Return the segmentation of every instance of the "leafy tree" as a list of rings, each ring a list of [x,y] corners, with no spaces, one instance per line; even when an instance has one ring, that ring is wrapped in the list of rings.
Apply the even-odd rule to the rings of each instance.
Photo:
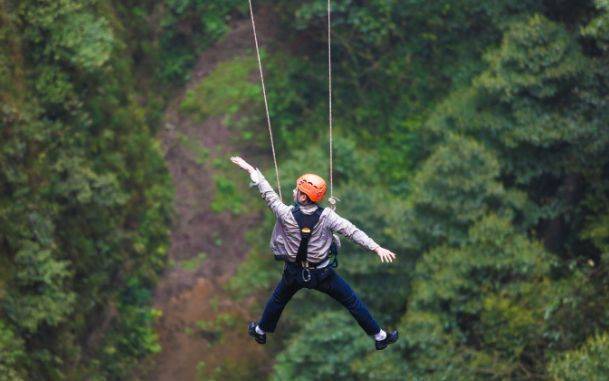
[[[404,355],[408,362],[399,369],[394,369],[392,375],[406,374],[413,379],[499,379],[537,377],[543,370],[544,326],[544,306],[546,302],[543,290],[547,287],[547,277],[550,258],[539,244],[531,241],[514,229],[506,218],[490,215],[483,218],[470,229],[468,241],[459,248],[440,247],[425,254],[417,265],[412,295],[408,311],[401,325],[401,332],[405,333]]]
[[[605,151],[597,143],[606,141],[607,137],[602,126],[607,115],[597,106],[604,101],[598,92],[599,73],[595,62],[584,56],[574,36],[562,26],[539,15],[535,15],[524,21],[516,22],[508,28],[500,47],[496,50],[490,50],[486,56],[490,67],[475,80],[472,87],[457,93],[440,109],[440,114],[431,119],[430,127],[439,133],[460,131],[476,138],[494,149],[501,158],[501,174],[505,183],[527,191],[533,204],[528,204],[523,216],[523,223],[530,225],[538,223],[540,219],[551,220],[566,214],[573,219],[579,207],[573,196],[583,183],[583,178],[594,172],[591,165]],[[550,235],[559,224],[555,223],[540,227]],[[586,160],[579,153],[584,146],[586,151]]]
[[[7,0],[1,3],[3,24],[0,33],[2,40],[0,82],[12,84],[0,91],[0,98],[8,100],[0,111],[0,190],[0,262],[3,268],[0,274],[0,318],[4,338],[9,331],[23,355],[9,357],[14,374],[25,379],[75,379],[94,375],[99,379],[121,379],[139,359],[158,350],[153,328],[155,313],[148,300],[127,307],[118,303],[117,313],[109,318],[109,308],[128,287],[126,279],[136,278],[139,291],[151,289],[164,264],[170,216],[171,187],[158,145],[147,122],[148,110],[137,101],[130,57],[121,38],[123,27],[112,11],[112,4],[103,5],[97,1],[17,2]],[[99,355],[102,340],[88,340],[92,336],[109,339],[119,332],[104,331],[101,322],[106,319],[132,334],[138,349],[119,347],[115,355],[128,365],[111,368],[105,361],[116,361]],[[101,371],[92,371],[102,359]]]
[[[606,53],[609,48],[609,43],[608,34],[609,30],[607,24],[607,20],[609,17],[609,2],[605,0],[595,0],[595,6],[600,11],[583,29],[582,34],[587,37],[592,38],[600,49]]]
[[[606,359],[609,354],[609,339],[606,333],[591,338],[580,348],[565,353],[551,362],[549,369],[550,373],[554,379],[562,381],[581,380],[583,379],[593,381],[605,380],[609,370]]]
[[[25,370],[23,366],[25,357],[25,352],[23,346],[23,341],[8,327],[0,320],[0,380],[5,381],[20,381],[25,380]]]
[[[425,248],[446,243],[453,245],[464,242],[467,238],[467,232],[470,226],[492,210],[509,210],[511,199],[517,207],[522,198],[518,194],[511,195],[498,180],[500,173],[499,161],[492,152],[476,141],[452,135],[445,144],[439,145],[435,152],[428,158],[414,178],[412,183],[412,192],[408,200],[411,213],[410,218],[412,231],[420,241],[419,248]]]
[[[215,0],[211,1],[201,0],[165,0],[162,5],[167,9],[162,14],[160,24],[162,31],[158,43],[160,47],[158,58],[160,65],[160,69],[157,73],[161,81],[182,83],[188,76],[188,69],[192,68],[196,61],[197,53],[222,36],[228,29],[228,22],[231,17],[231,13],[243,13],[246,8],[246,4],[240,1],[232,0]]]
[[[372,341],[358,330],[349,327],[354,323],[352,318],[346,311],[318,314],[314,319],[309,320],[300,332],[291,339],[285,351],[278,355],[272,379],[281,380],[289,379],[298,380],[349,380],[353,379],[353,372],[346,364],[350,359],[359,357],[366,353],[372,345]]]
[[[73,292],[67,290],[64,284],[70,275],[67,262],[54,260],[50,250],[45,250],[33,242],[25,242],[20,250],[15,255],[15,265],[17,272],[14,285],[11,285],[14,290],[8,297],[4,307],[7,314],[15,324],[23,330],[31,333],[36,332],[43,323],[51,326],[55,326],[64,321],[73,310],[75,296]],[[31,289],[35,289],[36,293],[29,293]]]

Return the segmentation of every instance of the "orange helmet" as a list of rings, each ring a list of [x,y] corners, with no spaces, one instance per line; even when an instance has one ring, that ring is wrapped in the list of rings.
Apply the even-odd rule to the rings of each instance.
[[[297,189],[307,195],[312,202],[316,203],[322,200],[326,192],[327,188],[325,181],[320,176],[313,174],[305,174],[299,177],[296,183]]]

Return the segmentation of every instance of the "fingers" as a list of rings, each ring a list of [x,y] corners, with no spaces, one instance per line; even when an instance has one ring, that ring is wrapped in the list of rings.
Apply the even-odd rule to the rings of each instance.
[[[382,263],[388,262],[390,260],[387,257],[386,253],[384,251],[380,251],[379,254],[378,254]]]
[[[233,156],[235,157],[231,157],[231,161],[236,164],[239,165],[241,165],[246,164],[245,160],[242,158],[238,156]]]
[[[234,156],[229,159],[234,163],[243,169],[249,172],[250,172],[254,170],[254,168],[242,158],[238,156]]]
[[[379,256],[381,260],[381,262],[386,263],[384,262],[390,263],[394,261],[396,257],[395,253],[392,252],[388,250],[384,249],[381,248],[378,253]]]

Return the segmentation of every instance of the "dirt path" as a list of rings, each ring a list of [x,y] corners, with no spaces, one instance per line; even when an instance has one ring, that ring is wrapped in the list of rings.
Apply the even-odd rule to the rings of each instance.
[[[176,217],[172,232],[172,241],[169,255],[171,263],[182,263],[195,260],[188,268],[176,265],[166,271],[155,291],[155,305],[164,312],[157,327],[163,351],[153,359],[149,367],[152,371],[143,378],[151,380],[185,381],[201,379],[206,369],[212,369],[220,364],[227,365],[227,359],[234,359],[238,366],[252,362],[265,362],[267,354],[244,335],[244,323],[249,317],[245,308],[232,301],[226,296],[221,287],[231,276],[246,254],[244,234],[259,221],[260,215],[242,214],[236,216],[228,212],[211,212],[210,205],[216,191],[213,179],[215,169],[211,164],[214,159],[227,160],[230,152],[242,152],[247,147],[236,147],[230,132],[219,117],[210,118],[200,123],[194,122],[179,113],[179,105],[186,91],[196,85],[220,63],[252,52],[252,40],[250,26],[246,19],[235,23],[228,34],[214,46],[202,54],[187,86],[170,104],[165,114],[165,128],[160,137],[176,191],[175,205]],[[217,333],[209,324],[220,315],[237,316],[234,331],[222,338],[226,345],[218,345]],[[210,153],[204,164],[183,144],[184,139],[194,142]],[[244,176],[242,191],[246,192],[247,181]],[[201,253],[205,253],[205,258],[196,263]]]

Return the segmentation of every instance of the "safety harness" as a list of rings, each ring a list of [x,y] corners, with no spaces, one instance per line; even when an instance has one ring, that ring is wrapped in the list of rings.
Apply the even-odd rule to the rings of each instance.
[[[319,207],[311,214],[304,214],[297,203],[291,211],[298,225],[301,236],[301,239],[296,258],[296,263],[301,264],[305,263],[307,261],[308,245],[313,230],[317,224],[323,211],[323,208]],[[304,267],[309,267],[305,265]]]
[[[305,268],[310,267],[307,261],[308,249],[308,244],[313,231],[319,220],[324,208],[320,207],[317,208],[313,214],[307,214],[303,213],[299,204],[296,204],[292,210],[292,214],[298,225],[301,236],[301,239],[296,258],[296,263]],[[331,258],[331,263],[327,266],[338,267],[338,261],[337,257],[338,251],[336,243],[333,241],[331,245],[329,254]]]

